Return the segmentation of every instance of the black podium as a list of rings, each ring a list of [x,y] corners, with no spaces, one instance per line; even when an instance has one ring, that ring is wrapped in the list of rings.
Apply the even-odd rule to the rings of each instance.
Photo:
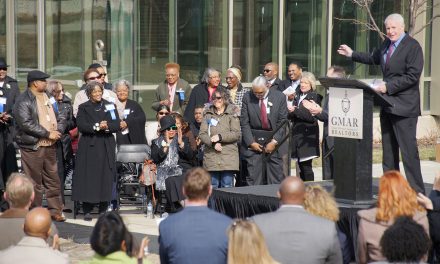
[[[327,90],[331,87],[338,88],[363,89],[363,116],[362,139],[358,139],[338,137],[334,137],[334,144],[333,157],[334,165],[332,173],[334,181],[335,191],[335,199],[339,202],[354,204],[367,204],[372,203],[372,158],[373,108],[374,104],[384,106],[391,105],[381,94],[376,92],[366,84],[358,80],[331,78],[320,78],[320,82]]]

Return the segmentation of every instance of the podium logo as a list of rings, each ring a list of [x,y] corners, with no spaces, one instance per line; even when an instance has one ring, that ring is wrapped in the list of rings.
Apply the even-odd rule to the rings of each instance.
[[[350,103],[351,103],[349,99],[347,94],[347,90],[345,90],[345,95],[343,99],[341,101],[342,110],[346,116],[349,111],[350,109]]]

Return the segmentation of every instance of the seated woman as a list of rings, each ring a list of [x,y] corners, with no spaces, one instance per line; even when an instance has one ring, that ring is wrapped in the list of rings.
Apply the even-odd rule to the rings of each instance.
[[[332,195],[319,185],[308,185],[306,189],[304,205],[305,210],[312,214],[325,218],[336,223],[339,220],[339,210],[336,202]],[[341,248],[342,252],[343,259],[343,263],[350,263],[354,255],[354,251],[352,245],[352,241],[348,239],[345,233],[341,231],[338,225],[336,224],[336,227]]]
[[[160,136],[152,142],[151,151],[151,156],[153,161],[156,165],[157,174],[156,189],[165,193],[172,211],[180,207],[181,202],[185,199],[182,193],[182,176],[186,171],[193,158],[194,153],[190,146],[189,139],[180,132],[179,133],[173,116],[168,115],[160,119]],[[169,177],[177,177],[167,181]]]
[[[397,171],[386,171],[379,181],[379,188],[377,204],[374,208],[359,211],[358,215],[360,219],[358,230],[358,254],[360,263],[368,263],[376,261],[382,261],[386,260],[381,251],[380,244],[380,240],[385,230],[394,223],[395,219],[400,216],[406,216],[410,217],[423,227],[427,234],[429,234],[429,227],[428,220],[425,209],[418,204],[416,192],[410,186],[404,177]]]
[[[130,89],[131,85],[128,81],[124,80],[119,80],[115,85],[114,89],[119,100],[124,108],[122,109],[120,125],[120,131],[118,131],[116,139],[118,145],[123,144],[147,144],[145,130],[146,116],[141,106],[135,101],[128,99]]]
[[[262,233],[255,223],[247,220],[235,220],[228,230],[228,264],[246,264],[250,263],[271,264],[278,264],[271,256]]]
[[[93,264],[116,263],[138,264],[139,263],[150,263],[143,259],[144,253],[144,249],[148,244],[148,239],[144,238],[139,249],[134,246],[132,234],[127,229],[121,217],[116,212],[109,212],[102,215],[98,220],[92,232],[90,240],[91,247],[96,253],[91,260],[83,262],[83,264]]]
[[[306,109],[302,103],[303,99],[312,100],[318,104],[321,102],[321,96],[314,91],[316,88],[316,80],[313,74],[309,72],[303,72],[302,75],[300,85],[300,93],[295,95],[293,107],[288,107],[289,112],[288,117],[293,121],[292,157],[297,158],[300,171],[300,176],[303,181],[314,181],[314,174],[312,168],[312,162],[314,158],[319,157],[320,153],[319,148],[319,127],[316,118]]]

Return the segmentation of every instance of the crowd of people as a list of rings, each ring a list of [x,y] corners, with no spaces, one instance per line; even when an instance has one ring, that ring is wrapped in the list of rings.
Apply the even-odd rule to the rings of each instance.
[[[26,90],[20,94],[16,80],[7,76],[7,63],[0,58],[0,190],[4,195],[0,225],[3,229],[3,220],[20,219],[0,240],[0,250],[15,245],[0,253],[0,264],[4,258],[12,259],[21,250],[39,246],[43,249],[17,260],[44,254],[55,263],[68,263],[67,257],[57,251],[57,232],[52,223],[65,221],[64,181],[72,173],[72,200],[81,204],[85,221],[92,221],[92,208],[97,207],[100,214],[91,237],[91,245],[96,254],[90,263],[105,263],[111,259],[133,264],[142,259],[147,240],[137,246],[118,214],[110,211],[117,209],[118,166],[115,153],[118,145],[133,144],[147,144],[151,146],[151,170],[155,175],[154,190],[166,196],[166,210],[173,213],[163,220],[159,227],[160,258],[162,263],[348,263],[356,257],[361,264],[379,261],[426,262],[432,242],[434,250],[433,257],[440,252],[437,232],[440,182],[438,178],[429,198],[425,196],[415,136],[417,117],[420,113],[418,81],[423,63],[419,61],[419,44],[403,32],[403,17],[394,13],[385,20],[388,38],[379,53],[359,53],[342,44],[337,52],[358,62],[383,65],[385,84],[374,88],[396,104],[381,109],[384,156],[384,174],[381,178],[376,207],[359,211],[358,245],[356,254],[349,237],[337,225],[340,215],[336,202],[330,193],[318,186],[305,186],[304,181],[314,181],[312,161],[320,156],[319,121],[324,122],[324,135],[322,147],[324,180],[333,178],[332,139],[328,135],[328,95],[322,96],[316,92],[317,81],[313,73],[305,71],[299,61],[288,64],[288,79],[280,80],[278,64],[271,62],[265,64],[262,75],[254,77],[250,88],[242,86],[243,73],[239,65],[227,68],[223,87],[220,71],[210,67],[206,69],[200,82],[193,88],[181,78],[179,63],[165,64],[165,80],[157,86],[152,107],[156,112],[157,128],[147,134],[145,128],[146,116],[141,106],[129,97],[132,86],[127,80],[119,80],[113,85],[107,82],[106,68],[99,64],[91,64],[84,74],[84,84],[72,99],[66,94],[62,84],[43,72],[36,70],[28,72]],[[277,211],[254,216],[250,219],[233,220],[207,208],[208,200],[214,188],[266,184],[280,184],[279,195],[281,206]],[[327,76],[333,78],[345,78],[345,70],[333,65],[328,69]],[[17,174],[14,143],[18,144],[24,174]],[[293,158],[297,163],[298,177],[289,177],[288,164]],[[408,181],[398,172],[400,148]],[[395,243],[396,237],[405,240],[405,236],[418,238],[407,243]],[[47,202],[47,209],[42,209],[43,193]],[[288,149],[289,132],[291,132],[292,148]],[[286,131],[288,122],[292,122],[292,131]],[[146,183],[145,175],[140,175],[139,182]],[[395,49],[401,50],[398,55],[391,57]],[[415,66],[407,71],[406,63]],[[412,94],[409,107],[406,97]]]

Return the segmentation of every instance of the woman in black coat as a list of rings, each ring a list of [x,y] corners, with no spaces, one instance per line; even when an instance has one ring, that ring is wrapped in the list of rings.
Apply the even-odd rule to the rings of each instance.
[[[58,123],[60,115],[61,116],[65,117],[66,126],[62,132],[61,139],[56,142],[57,152],[57,160],[58,174],[60,178],[61,188],[61,195],[63,204],[65,204],[64,189],[66,179],[69,174],[73,173],[73,159],[74,159],[70,136],[69,131],[76,127],[71,100],[71,99],[66,96],[64,92],[64,88],[60,81],[53,80],[48,82],[46,90],[52,97],[56,104],[56,106],[54,106],[54,110],[58,113],[57,118]]]
[[[145,129],[146,117],[145,113],[141,107],[138,103],[132,100],[128,99],[130,89],[131,85],[127,80],[121,80],[116,83],[115,87],[115,91],[119,100],[122,104],[124,106],[123,113],[120,113],[122,117],[122,121],[120,122],[120,126],[121,130],[117,134],[116,140],[118,145],[123,144],[147,144]]]
[[[292,157],[297,158],[300,171],[300,176],[303,181],[314,181],[314,174],[312,168],[312,162],[314,158],[319,157],[320,153],[319,148],[319,128],[318,123],[315,117],[311,115],[309,111],[302,105],[302,100],[312,100],[319,105],[321,101],[321,96],[314,92],[316,88],[316,80],[313,74],[308,72],[303,72],[301,79],[299,93],[295,95],[294,106],[289,108],[289,113],[288,117],[293,121]]]
[[[92,219],[90,213],[93,208],[93,204],[99,203],[99,209],[100,213],[104,212],[108,206],[108,202],[112,200],[113,196],[113,188],[116,177],[116,171],[115,152],[116,146],[113,134],[119,130],[120,122],[117,110],[115,104],[102,99],[103,89],[103,85],[94,81],[86,84],[86,93],[90,100],[79,106],[77,117],[77,124],[79,132],[81,133],[78,145],[78,150],[76,155],[75,174],[73,178],[72,201],[81,201],[83,204],[84,220],[90,221]]]
[[[189,139],[183,135],[181,128],[176,127],[176,122],[173,116],[169,115],[160,119],[160,136],[152,142],[151,151],[151,156],[157,168],[157,173],[156,190],[163,192],[165,191],[166,196],[172,211],[179,208],[181,203],[185,198],[182,192],[182,178],[186,171],[191,168],[194,153],[190,145]]]

